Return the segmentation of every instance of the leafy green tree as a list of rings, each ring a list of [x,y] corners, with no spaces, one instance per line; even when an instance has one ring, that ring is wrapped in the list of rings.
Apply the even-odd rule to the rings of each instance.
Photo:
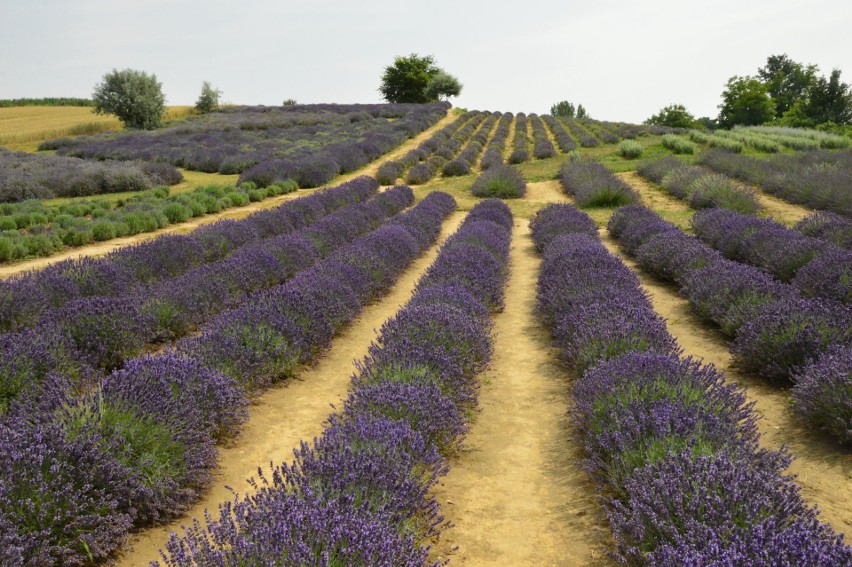
[[[397,56],[393,64],[385,68],[379,90],[386,101],[393,103],[424,103],[438,100],[442,97],[458,96],[462,90],[462,85],[457,78],[447,73],[435,64],[433,56],[422,56],[414,54],[405,57]]]
[[[766,65],[758,70],[758,77],[764,82],[768,93],[774,103],[776,116],[783,116],[797,101],[806,97],[810,88],[814,84],[818,70],[816,65],[804,65],[789,58],[786,54],[769,56]]]
[[[825,77],[818,77],[811,87],[807,98],[801,105],[802,112],[807,118],[811,125],[816,125],[829,122],[840,125],[852,124],[852,93],[849,85],[840,81],[841,72],[839,69],[834,69],[827,80]]]
[[[718,124],[717,120],[705,116],[697,118],[695,124],[695,128],[702,129],[710,130],[712,131],[718,129]]]
[[[219,99],[222,93],[221,90],[216,89],[207,81],[203,81],[201,93],[195,105],[196,110],[201,113],[207,113],[217,109],[219,105]]]
[[[718,119],[719,125],[724,128],[729,128],[735,125],[758,125],[772,120],[775,115],[775,107],[769,96],[766,86],[757,78],[749,76],[733,76],[728,81],[722,94],[723,102],[719,107],[720,111]]]
[[[687,111],[684,105],[678,104],[672,104],[661,109],[658,114],[653,115],[644,122],[646,124],[651,124],[667,126],[674,128],[692,128],[696,126],[696,121],[693,115]]]
[[[162,91],[162,85],[156,79],[156,75],[149,75],[144,72],[130,69],[114,70],[104,76],[101,82],[96,85],[92,96],[95,114],[114,114],[129,128],[152,129],[160,125],[165,105],[165,97]]]
[[[577,119],[590,118],[586,110],[582,104],[578,104],[576,111],[576,115]]]
[[[287,98],[289,99],[284,100],[282,104],[284,106],[292,106],[297,104],[296,100],[292,98]]]
[[[439,71],[430,78],[424,90],[425,97],[430,100],[445,100],[453,96],[459,96],[461,92],[463,85],[459,82],[457,78],[443,71]]]
[[[555,117],[573,118],[575,114],[575,106],[571,103],[566,100],[563,100],[551,106],[550,114]]]

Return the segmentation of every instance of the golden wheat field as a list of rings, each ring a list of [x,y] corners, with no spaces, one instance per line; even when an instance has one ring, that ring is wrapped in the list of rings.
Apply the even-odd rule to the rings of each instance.
[[[23,106],[21,107],[0,108],[0,146],[16,151],[35,151],[40,142],[58,137],[100,133],[104,131],[121,129],[122,123],[113,115],[96,115],[91,107],[49,106]],[[166,109],[165,120],[180,118],[193,113],[193,106],[173,106]]]

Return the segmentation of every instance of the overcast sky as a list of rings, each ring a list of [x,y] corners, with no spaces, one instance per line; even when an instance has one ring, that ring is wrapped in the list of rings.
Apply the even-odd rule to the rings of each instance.
[[[696,116],[716,116],[723,86],[731,75],[754,74],[770,54],[786,53],[796,61],[817,64],[825,75],[839,67],[844,81],[852,84],[852,2],[839,0],[712,0],[701,2],[666,0],[606,0],[579,2],[572,0],[454,1],[319,0],[296,2],[285,0],[0,0],[0,98],[63,96],[89,97],[95,84],[112,68],[133,68],[156,74],[171,105],[193,104],[205,79],[223,91],[223,102],[273,105],[292,97],[299,102],[380,103],[377,90],[382,72],[398,54],[433,54],[439,66],[458,77],[465,87],[453,104],[470,109],[546,113],[554,102],[565,100],[583,104],[594,119],[641,122],[667,104],[682,103]]]

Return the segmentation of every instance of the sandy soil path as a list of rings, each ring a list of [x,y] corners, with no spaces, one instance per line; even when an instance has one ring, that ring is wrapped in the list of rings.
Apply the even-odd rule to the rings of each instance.
[[[813,209],[788,202],[767,193],[754,186],[742,185],[754,191],[762,208],[765,215],[772,218],[778,222],[787,226],[791,226],[813,212]]]
[[[456,526],[445,532],[435,549],[437,557],[450,557],[453,565],[495,565],[565,566],[609,564],[596,546],[608,529],[598,518],[600,511],[593,484],[575,463],[581,458],[567,415],[569,382],[560,367],[548,333],[535,314],[535,289],[540,262],[529,234],[527,218],[516,218],[511,253],[511,275],[507,286],[505,311],[495,316],[495,353],[491,369],[484,374],[480,397],[480,413],[473,424],[461,454],[451,462],[451,470],[436,492],[444,515]]]
[[[72,248],[55,255],[12,263],[0,266],[0,279],[29,270],[40,269],[58,261],[89,256],[102,256],[116,249],[149,240],[165,234],[190,232],[202,225],[225,219],[238,219],[243,218],[254,212],[274,207],[286,201],[319,189],[298,190],[299,191],[240,207],[232,208],[217,214],[205,216],[185,223],[171,225],[159,230],[81,247]],[[427,139],[437,131],[456,119],[457,115],[450,109],[445,117],[436,124],[405,142],[395,149],[377,160],[351,173],[339,176],[324,187],[337,185],[361,175],[374,175],[380,164],[389,159],[401,156]]]
[[[169,533],[191,523],[192,517],[203,518],[204,509],[215,511],[220,503],[233,499],[227,485],[243,494],[248,488],[246,480],[257,475],[258,466],[268,471],[268,464],[292,460],[294,448],[298,447],[301,440],[311,440],[322,432],[324,422],[332,411],[330,404],[340,404],[345,396],[354,367],[352,362],[365,356],[377,329],[409,299],[417,281],[437,255],[437,244],[412,264],[388,294],[379,302],[366,308],[360,317],[335,338],[331,350],[322,357],[317,364],[299,373],[298,379],[289,381],[269,390],[256,399],[250,410],[250,418],[241,435],[228,446],[219,448],[219,468],[214,485],[184,517],[166,525],[146,530],[133,536],[123,555],[118,558],[117,565],[125,567],[147,566],[151,560],[160,560],[159,551],[168,540]],[[464,213],[455,213],[444,223],[439,243],[456,230],[464,217]]]
[[[805,500],[819,505],[822,520],[828,522],[837,531],[845,534],[847,541],[852,537],[852,507],[849,496],[852,492],[852,453],[818,432],[811,430],[798,421],[789,406],[790,392],[771,387],[756,377],[745,374],[733,367],[726,339],[716,327],[704,323],[691,313],[688,301],[680,297],[674,287],[648,275],[622,253],[615,242],[604,229],[602,236],[604,244],[639,276],[643,288],[649,292],[654,309],[666,319],[669,331],[675,337],[685,353],[713,364],[732,381],[745,387],[749,398],[756,403],[755,409],[763,417],[759,422],[762,446],[777,450],[785,444],[797,458],[788,471],[797,475]]]
[[[674,223],[683,230],[689,230],[689,219],[694,212],[685,202],[673,197],[660,188],[652,185],[634,171],[614,174],[630,185],[639,195],[643,205],[655,211],[666,219]]]

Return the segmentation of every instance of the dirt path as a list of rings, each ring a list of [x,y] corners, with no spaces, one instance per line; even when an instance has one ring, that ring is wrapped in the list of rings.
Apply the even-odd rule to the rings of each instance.
[[[654,186],[634,171],[618,173],[614,174],[630,185],[639,195],[643,205],[653,210],[683,230],[689,230],[689,220],[694,212],[686,203],[673,197],[660,188]]]
[[[763,210],[761,216],[765,216],[770,217],[776,221],[787,226],[791,226],[810,214],[815,211],[806,207],[788,202],[767,193],[754,186],[742,184],[749,189],[754,191],[757,197],[759,203]]]
[[[160,559],[158,552],[168,540],[169,533],[191,522],[192,517],[203,518],[204,510],[217,511],[219,503],[232,499],[232,494],[225,486],[230,486],[242,494],[248,489],[246,480],[257,475],[258,466],[267,469],[268,464],[292,460],[293,450],[301,440],[309,440],[322,433],[324,421],[332,411],[329,404],[339,404],[345,396],[354,367],[352,362],[365,356],[377,329],[409,299],[417,281],[437,255],[437,245],[414,262],[388,294],[378,303],[367,307],[358,318],[334,339],[332,348],[316,365],[301,372],[298,379],[281,384],[260,396],[250,408],[250,418],[242,433],[231,445],[219,448],[219,467],[214,485],[184,517],[167,525],[146,530],[132,537],[125,554],[116,561],[119,566],[147,566],[151,561]],[[444,223],[439,243],[454,232],[464,217],[464,213],[455,213]]]
[[[232,208],[217,214],[204,216],[185,223],[171,225],[159,230],[81,247],[72,248],[55,255],[8,264],[0,265],[0,279],[29,270],[41,269],[51,264],[68,259],[90,256],[94,257],[105,255],[116,249],[150,240],[164,234],[179,233],[188,233],[202,225],[225,219],[241,219],[256,211],[272,208],[288,200],[299,197],[322,188],[337,185],[361,175],[374,175],[380,164],[389,159],[401,156],[427,139],[439,129],[456,119],[457,115],[451,110],[436,124],[412,138],[406,141],[394,150],[371,163],[353,172],[336,177],[332,182],[316,189],[301,190],[285,195],[275,197],[241,207]]]
[[[245,206],[232,208],[217,214],[208,215],[183,223],[171,225],[152,232],[142,233],[128,237],[118,238],[90,245],[68,249],[57,254],[46,257],[37,258],[0,266],[0,278],[5,278],[26,271],[40,269],[52,264],[63,260],[80,258],[89,256],[93,257],[105,255],[114,250],[149,240],[165,234],[185,234],[203,225],[226,219],[241,219],[257,211],[274,207],[286,201],[303,196],[312,190],[300,190],[295,192],[271,198]]]
[[[718,329],[703,322],[691,313],[688,301],[680,297],[675,288],[646,274],[630,259],[625,256],[604,229],[601,237],[608,250],[623,260],[640,278],[642,286],[649,292],[654,309],[666,319],[669,331],[675,337],[685,353],[713,364],[732,381],[745,387],[750,400],[756,402],[755,410],[763,417],[758,421],[762,446],[774,449],[786,445],[797,458],[788,471],[797,475],[805,501],[818,504],[821,511],[821,519],[829,523],[837,531],[845,534],[847,541],[852,537],[852,508],[849,496],[852,492],[852,454],[826,437],[802,425],[796,418],[789,406],[790,392],[771,387],[758,378],[741,373],[733,367],[727,341]]]
[[[495,317],[495,351],[492,367],[484,376],[480,396],[480,412],[469,433],[462,453],[451,462],[451,471],[436,491],[444,516],[456,526],[445,533],[435,549],[437,557],[449,557],[454,565],[495,565],[564,566],[610,564],[597,548],[601,533],[608,534],[608,528],[597,519],[600,512],[593,484],[576,464],[580,457],[567,416],[569,383],[550,344],[550,336],[534,312],[536,282],[541,262],[532,244],[526,218],[516,218],[511,254],[511,274],[506,293],[506,309]]]

